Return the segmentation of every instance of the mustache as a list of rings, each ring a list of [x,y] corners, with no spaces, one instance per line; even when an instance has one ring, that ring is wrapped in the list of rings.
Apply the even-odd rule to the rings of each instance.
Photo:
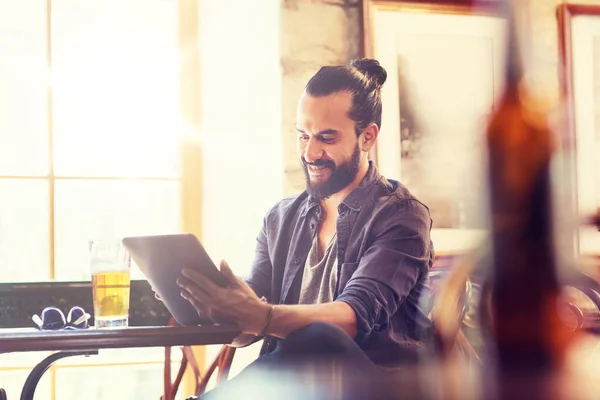
[[[303,155],[301,159],[301,160],[304,166],[311,165],[309,166],[322,167],[328,167],[332,169],[335,168],[335,163],[331,160],[322,159],[316,160],[313,162],[307,162]]]

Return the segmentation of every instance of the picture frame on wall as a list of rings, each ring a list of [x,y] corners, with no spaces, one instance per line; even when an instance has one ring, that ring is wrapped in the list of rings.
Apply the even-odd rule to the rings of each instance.
[[[475,247],[485,233],[487,222],[487,190],[486,183],[485,128],[491,113],[499,100],[503,90],[506,19],[501,16],[498,3],[488,2],[482,7],[474,7],[470,1],[436,2],[430,3],[382,0],[365,0],[363,6],[365,56],[377,59],[388,72],[388,78],[382,89],[383,117],[376,148],[372,155],[384,176],[401,181],[415,196],[429,207],[433,221],[432,235],[436,244],[436,253],[454,252]]]
[[[557,10],[559,41],[559,64],[562,90],[568,117],[567,131],[563,138],[562,148],[567,155],[566,162],[570,176],[572,200],[576,215],[587,217],[600,213],[600,5],[561,4]],[[581,255],[600,256],[600,232],[593,226],[579,228],[576,237],[576,248]]]

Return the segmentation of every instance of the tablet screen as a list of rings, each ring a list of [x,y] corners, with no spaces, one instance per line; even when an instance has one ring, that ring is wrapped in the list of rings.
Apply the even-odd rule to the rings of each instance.
[[[181,297],[181,289],[176,283],[177,278],[181,276],[181,269],[186,268],[193,269],[203,274],[216,284],[224,287],[227,282],[215,265],[201,244],[192,233],[179,234],[127,237],[122,240],[123,244],[130,253],[132,258],[136,263],[154,290],[160,297],[166,307],[180,325],[196,325],[204,323],[213,323],[201,319],[194,308],[188,301]]]

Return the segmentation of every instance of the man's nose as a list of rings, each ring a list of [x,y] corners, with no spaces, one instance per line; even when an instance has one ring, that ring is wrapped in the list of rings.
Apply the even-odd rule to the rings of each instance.
[[[311,163],[322,158],[323,150],[319,141],[314,138],[310,138],[307,143],[304,150],[304,157],[307,163]]]

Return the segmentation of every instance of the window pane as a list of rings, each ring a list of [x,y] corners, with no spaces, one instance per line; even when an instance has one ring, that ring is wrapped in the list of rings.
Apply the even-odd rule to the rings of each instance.
[[[0,181],[0,282],[42,281],[49,279],[49,216],[48,181],[40,180],[5,179]]]
[[[175,3],[161,0],[96,0],[88,1],[54,0],[52,18],[53,91],[55,173],[61,176],[147,177],[176,177],[178,173],[178,132],[177,119],[178,91],[177,36]]]
[[[74,399],[81,398],[84,393],[86,400],[102,400],[106,399],[117,400],[144,399],[158,399],[163,391],[163,365],[159,364],[152,365],[136,365],[69,368],[58,368],[56,376],[56,399]],[[176,399],[183,399],[185,394],[179,393]],[[174,365],[173,374],[177,373]]]
[[[23,367],[27,367],[24,369],[31,369],[37,365],[41,361],[45,358],[51,354],[48,352],[20,352],[16,353],[6,353],[0,354],[0,366],[7,368],[16,368],[23,369]],[[2,379],[0,379],[0,387],[2,387]]]
[[[0,387],[6,390],[8,399],[19,399],[20,397],[23,385],[32,369],[20,369],[18,370],[0,370]],[[36,389],[34,398],[37,400],[49,400],[53,398],[51,395],[51,374],[48,370],[40,381]]]
[[[48,125],[47,78],[46,29],[46,1],[41,0],[0,1],[0,162],[0,175],[45,175],[48,171]]]
[[[55,191],[55,250],[56,280],[90,280],[88,250],[88,241],[95,239],[119,238],[130,235],[173,233],[179,231],[180,214],[179,193],[179,183],[174,181],[95,180],[57,180]],[[132,278],[144,278],[135,265],[132,269]]]
[[[146,347],[144,348],[106,349],[100,350],[98,355],[87,357],[70,357],[61,361],[61,365],[78,366],[105,364],[129,363],[154,362],[163,362],[165,354],[163,347]],[[182,352],[180,347],[172,347],[171,352],[171,358],[173,362],[179,362],[182,358]]]

